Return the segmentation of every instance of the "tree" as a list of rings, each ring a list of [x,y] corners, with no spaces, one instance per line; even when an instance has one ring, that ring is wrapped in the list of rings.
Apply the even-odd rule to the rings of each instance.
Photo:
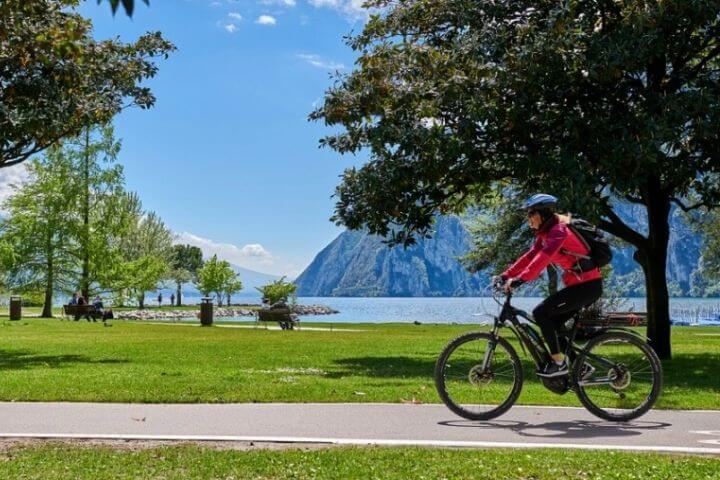
[[[64,179],[67,190],[77,192],[76,204],[69,209],[67,220],[73,226],[74,253],[80,267],[79,289],[85,298],[90,298],[107,280],[103,273],[111,269],[111,262],[117,260],[117,252],[112,251],[118,243],[112,240],[123,234],[122,216],[116,214],[117,198],[124,193],[124,179],[122,167],[115,163],[121,144],[115,140],[112,125],[106,125],[98,128],[87,127],[80,136],[67,139],[58,146],[50,150],[49,161],[63,162],[71,164],[71,172]]]
[[[116,13],[121,2],[125,11],[128,16],[132,16],[134,9],[135,4],[134,0],[107,0],[111,7],[113,15]],[[141,0],[147,5],[149,5],[149,0]],[[104,0],[98,0],[98,4],[102,3]]]
[[[673,203],[685,210],[717,205],[720,199],[720,34],[720,3],[669,0],[662,2],[539,2],[527,0],[504,2],[452,0],[394,2],[377,0],[368,3],[385,11],[369,20],[362,33],[348,41],[359,54],[356,71],[340,76],[312,117],[343,128],[322,143],[342,153],[369,149],[372,158],[363,168],[346,170],[338,190],[335,220],[351,228],[367,227],[370,232],[387,236],[391,242],[406,244],[429,231],[435,212],[462,208],[464,202],[501,180],[521,189],[555,192],[577,212],[633,246],[645,276],[649,321],[647,336],[662,359],[671,356],[669,307],[666,274],[670,211]],[[618,200],[643,206],[647,217],[647,231],[635,229],[623,221],[613,207]]]
[[[79,0],[6,0],[0,3],[0,60],[0,168],[20,163],[64,138],[77,136],[89,125],[108,123],[121,109],[131,105],[149,109],[156,101],[149,88],[142,86],[143,81],[152,77],[158,72],[154,60],[160,57],[167,57],[175,47],[157,32],[146,34],[133,43],[123,43],[118,39],[97,41],[92,37],[92,23],[75,12]]]
[[[50,154],[42,160],[34,160],[29,163],[28,170],[31,180],[21,187],[16,186],[12,195],[4,202],[3,207],[9,214],[0,227],[2,245],[8,247],[3,255],[7,268],[8,286],[17,291],[32,294],[44,292],[42,317],[51,317],[55,291],[68,292],[75,288],[76,272],[73,251],[73,221],[67,217],[77,203],[77,192],[67,186],[66,179],[72,177],[74,165],[66,159]]]
[[[197,270],[203,266],[202,251],[197,246],[187,245],[175,245],[173,246],[171,279],[176,283],[176,306],[182,306],[182,284],[194,281],[197,277]]]
[[[703,236],[704,241],[702,253],[701,268],[705,280],[720,280],[720,213],[716,212],[711,212],[696,216],[695,221],[696,228]],[[705,285],[705,289],[716,291],[718,287],[714,287]]]
[[[255,287],[262,294],[262,302],[271,305],[281,302],[294,304],[296,301],[297,284],[285,281],[285,277],[284,276],[279,279],[269,283],[261,287]]]
[[[120,240],[119,246],[123,259],[111,273],[113,279],[112,290],[118,292],[122,291],[137,300],[139,307],[144,309],[145,293],[157,289],[159,283],[168,276],[172,259],[172,248],[173,234],[155,212],[144,212],[140,201],[136,194],[125,194],[124,199],[124,204],[120,210],[129,226]]]
[[[232,278],[225,284],[223,292],[226,297],[226,305],[229,307],[231,304],[231,299],[232,295],[242,290],[243,286],[242,282],[236,273],[233,278]]]
[[[164,223],[153,211],[143,215],[138,224],[133,236],[134,247],[130,257],[134,272],[132,283],[141,309],[144,307],[145,292],[155,290],[162,279],[166,277],[169,270],[172,252],[172,232],[166,227]]]
[[[229,262],[218,259],[216,254],[211,259],[207,260],[197,272],[197,280],[196,284],[199,291],[207,298],[214,293],[218,301],[218,306],[222,306],[223,296],[234,293],[242,289],[242,285],[237,274],[232,269]]]

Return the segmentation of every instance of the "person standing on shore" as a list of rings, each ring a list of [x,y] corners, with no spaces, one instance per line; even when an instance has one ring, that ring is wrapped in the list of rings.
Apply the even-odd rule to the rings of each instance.
[[[174,293],[171,293],[170,300],[170,302],[171,306],[175,306],[175,297]]]
[[[162,306],[162,302],[163,298],[162,293],[159,293],[158,298],[157,296],[158,306],[160,307]]]

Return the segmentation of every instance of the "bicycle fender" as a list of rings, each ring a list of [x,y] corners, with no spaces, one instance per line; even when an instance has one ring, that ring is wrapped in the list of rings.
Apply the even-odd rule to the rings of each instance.
[[[603,333],[608,332],[620,332],[627,333],[631,334],[648,343],[650,340],[649,338],[629,328],[621,327],[613,327],[604,330]]]

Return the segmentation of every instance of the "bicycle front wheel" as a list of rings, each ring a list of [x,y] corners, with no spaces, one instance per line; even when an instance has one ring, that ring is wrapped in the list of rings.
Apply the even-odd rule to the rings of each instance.
[[[474,332],[460,336],[449,343],[442,352],[437,361],[435,371],[435,384],[440,397],[447,407],[459,416],[473,420],[489,420],[506,412],[516,401],[522,388],[523,378],[521,363],[513,347],[503,338],[496,338],[488,333]]]
[[[574,362],[572,374],[579,400],[593,414],[603,419],[613,421],[629,421],[646,413],[654,404],[659,397],[662,385],[662,369],[660,361],[653,349],[642,338],[627,332],[608,332],[592,339]]]

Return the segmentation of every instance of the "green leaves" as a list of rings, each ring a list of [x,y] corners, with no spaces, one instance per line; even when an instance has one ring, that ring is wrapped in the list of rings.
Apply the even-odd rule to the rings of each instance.
[[[211,259],[207,260],[201,268],[197,272],[197,288],[206,297],[215,292],[219,303],[221,305],[223,296],[229,296],[241,290],[243,286],[238,274],[233,271],[228,261],[219,260],[215,254]]]
[[[155,98],[143,82],[157,74],[156,58],[166,58],[176,48],[158,32],[145,34],[133,43],[124,43],[116,39],[101,41],[95,40],[92,33],[92,24],[73,10],[79,2],[72,0],[7,0],[0,4],[0,57],[3,61],[0,77],[3,93],[0,102],[0,168],[22,162],[56,142],[79,134],[86,126],[106,123],[125,107],[133,105],[148,109],[154,104]],[[119,3],[115,1],[110,3],[115,10]],[[126,9],[133,2],[124,2]]]
[[[135,3],[134,0],[107,0],[110,4],[113,15],[115,14],[117,10],[121,3],[125,10],[128,16],[132,16],[134,11],[134,7]],[[149,0],[141,0],[147,5],[149,5]],[[102,3],[105,0],[98,0],[98,4]]]
[[[352,229],[363,228],[388,237],[391,243],[411,243],[414,236],[430,233],[435,212],[456,208],[496,182],[510,182],[520,190],[557,192],[564,207],[592,220],[607,219],[603,225],[634,244],[641,240],[611,219],[611,198],[649,203],[650,190],[663,192],[656,201],[668,203],[671,196],[699,195],[704,200],[720,203],[720,130],[710,127],[720,122],[720,2],[666,2],[648,7],[645,2],[564,3],[523,0],[508,2],[439,0],[408,2],[377,2],[385,7],[383,15],[373,18],[360,34],[347,41],[359,54],[354,72],[336,78],[323,103],[310,116],[340,130],[320,142],[340,153],[370,152],[370,161],[360,168],[347,169],[336,191],[335,221]]]
[[[280,302],[287,303],[289,302],[294,303],[296,299],[296,294],[297,286],[293,283],[285,281],[285,277],[282,278],[256,289],[262,294],[262,300],[270,305]]]

